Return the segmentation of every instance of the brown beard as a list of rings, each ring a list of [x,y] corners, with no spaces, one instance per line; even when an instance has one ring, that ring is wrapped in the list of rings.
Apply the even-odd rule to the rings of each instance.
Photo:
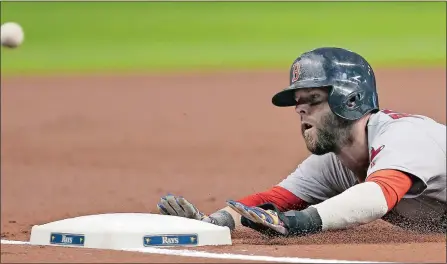
[[[316,132],[316,137],[314,141],[310,136],[303,134],[308,150],[312,153],[316,155],[323,155],[332,152],[336,152],[346,145],[353,141],[351,133],[351,128],[355,121],[343,119],[331,112],[322,117],[321,122],[318,126],[315,126]]]

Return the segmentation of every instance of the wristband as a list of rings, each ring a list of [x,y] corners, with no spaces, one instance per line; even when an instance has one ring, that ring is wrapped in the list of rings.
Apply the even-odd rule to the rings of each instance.
[[[288,230],[288,236],[298,236],[316,233],[322,231],[322,221],[317,209],[312,207],[308,207],[308,208],[301,211],[289,211],[279,215],[280,219],[285,223]]]

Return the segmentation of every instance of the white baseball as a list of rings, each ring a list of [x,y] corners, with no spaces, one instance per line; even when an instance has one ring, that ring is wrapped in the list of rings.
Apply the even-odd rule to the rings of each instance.
[[[1,25],[1,45],[10,48],[15,48],[21,45],[24,39],[24,33],[22,28],[18,23],[12,22],[7,22]]]

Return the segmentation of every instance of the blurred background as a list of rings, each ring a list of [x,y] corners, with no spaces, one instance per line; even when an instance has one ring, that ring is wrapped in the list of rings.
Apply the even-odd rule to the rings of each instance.
[[[446,52],[446,2],[242,2],[1,2],[1,22],[14,21],[22,25],[25,32],[25,42],[20,48],[13,50],[2,48],[1,65],[2,74],[12,75],[17,74],[106,71],[110,72],[137,71],[185,71],[197,69],[287,69],[295,57],[305,50],[321,46],[341,46],[361,53],[376,67],[406,66],[445,66]]]

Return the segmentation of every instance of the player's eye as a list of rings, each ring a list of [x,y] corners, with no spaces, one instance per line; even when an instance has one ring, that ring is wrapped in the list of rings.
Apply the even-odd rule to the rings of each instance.
[[[316,105],[322,102],[322,101],[319,94],[312,94],[309,99],[309,104],[312,105]]]

